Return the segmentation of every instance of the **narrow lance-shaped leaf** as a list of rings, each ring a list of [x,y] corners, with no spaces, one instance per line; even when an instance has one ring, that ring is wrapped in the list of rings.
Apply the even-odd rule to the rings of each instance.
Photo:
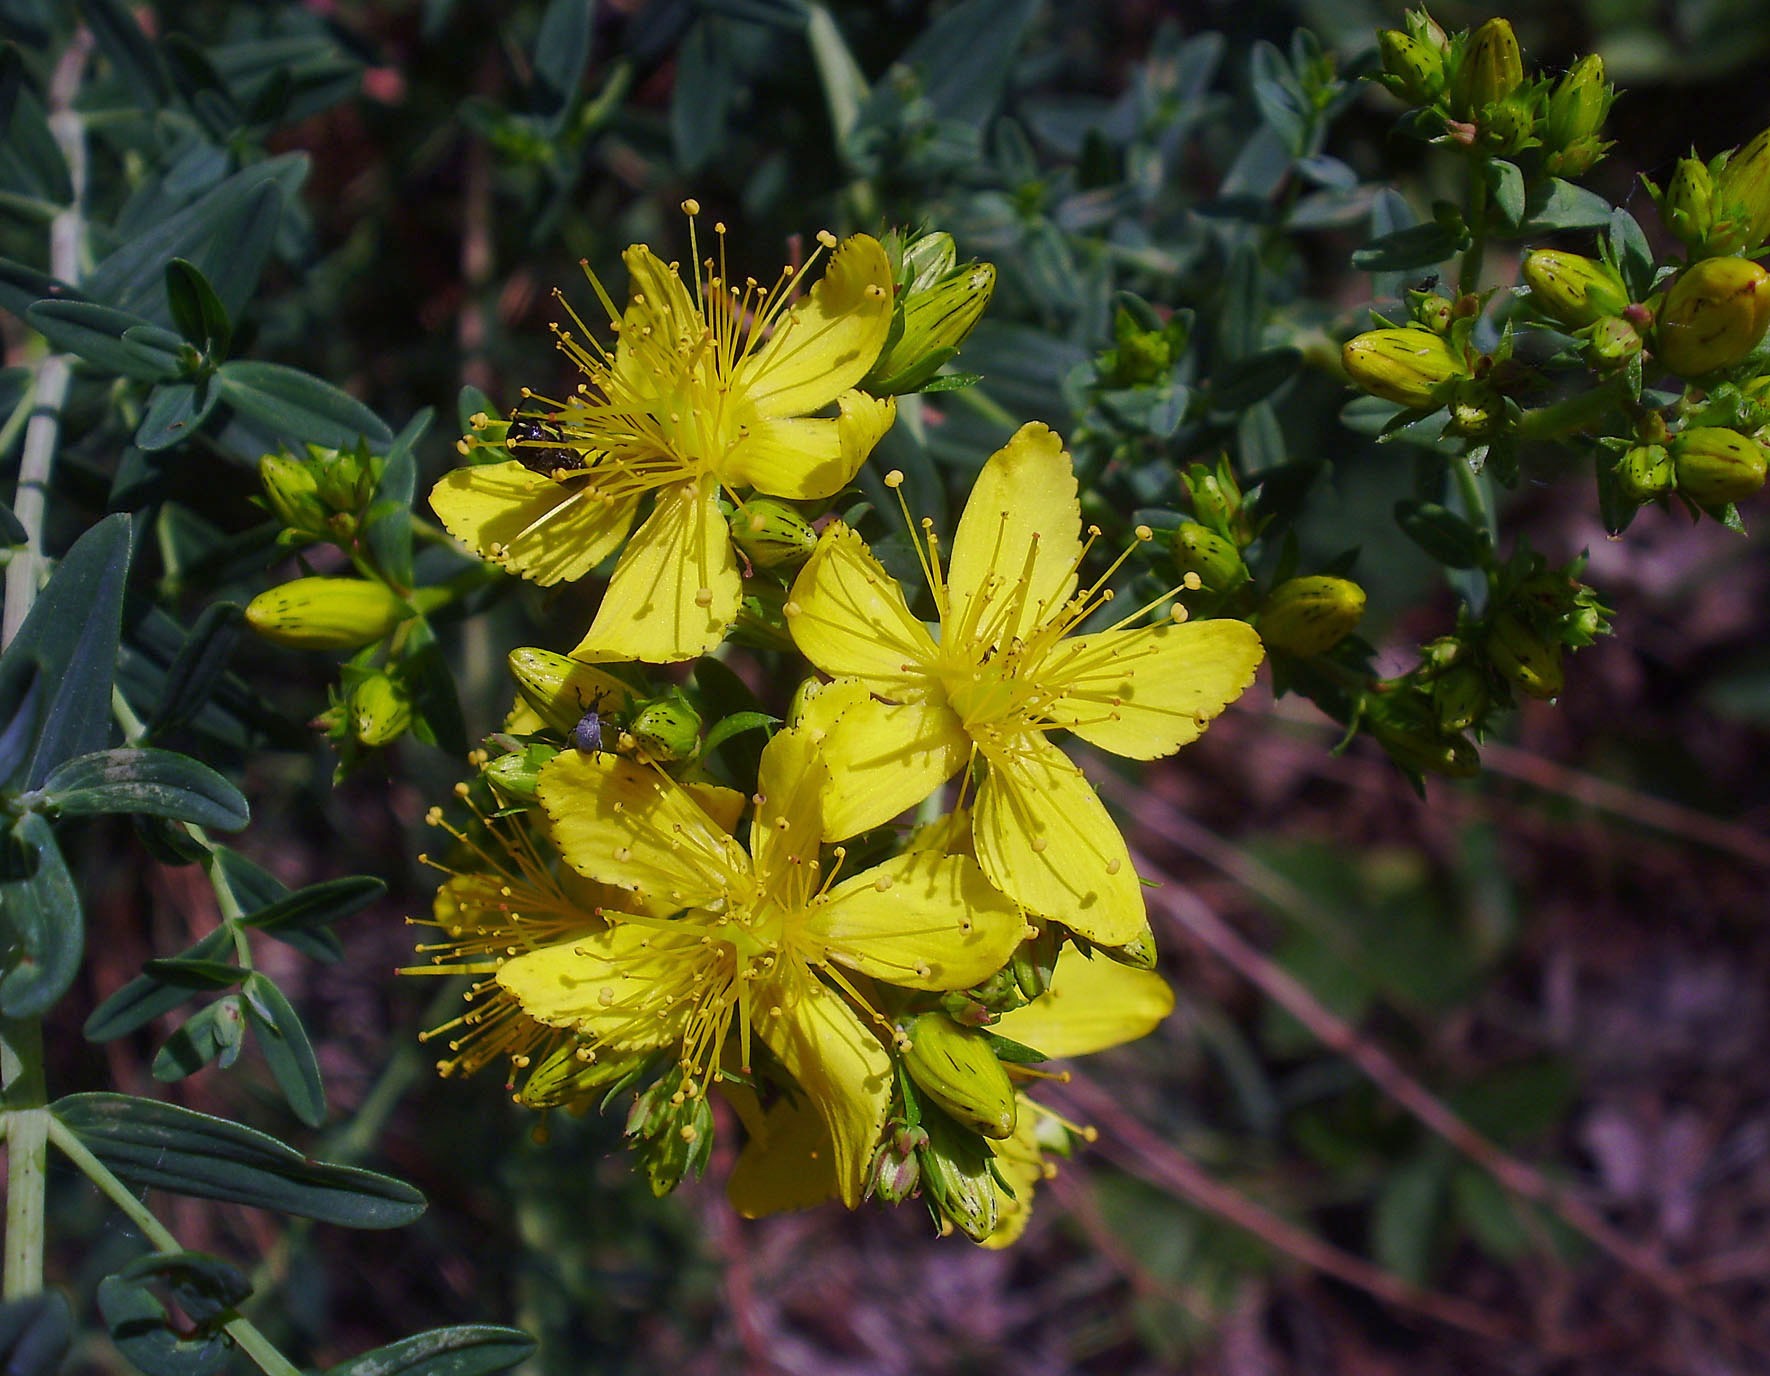
[[[309,1038],[295,1010],[275,984],[261,973],[255,972],[248,977],[243,988],[243,1004],[248,1019],[277,1084],[292,1109],[303,1122],[315,1128],[323,1124],[326,1116],[326,1105],[319,1068]]]
[[[427,1331],[362,1354],[328,1370],[324,1376],[492,1376],[517,1366],[534,1353],[535,1340],[517,1330],[487,1325],[464,1325]]]
[[[0,980],[0,1012],[11,1018],[41,1017],[63,995],[77,973],[83,951],[83,918],[79,896],[48,821],[38,813],[26,813],[14,823],[5,851],[4,877],[0,879],[0,926],[4,926],[11,951],[11,966]]]
[[[132,979],[98,1006],[88,1018],[83,1028],[83,1035],[93,1042],[103,1042],[132,1032],[189,1001],[197,992],[195,988],[144,972]],[[232,946],[232,932],[223,924],[181,953],[177,960],[210,962]]]
[[[245,826],[250,818],[246,800],[230,782],[202,763],[176,752],[146,747],[124,747],[87,754],[65,762],[52,773],[35,796],[51,810],[63,816],[145,813],[225,831],[237,831]]]

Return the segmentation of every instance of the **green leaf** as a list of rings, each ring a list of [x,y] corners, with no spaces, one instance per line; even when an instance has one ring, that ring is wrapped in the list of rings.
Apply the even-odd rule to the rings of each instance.
[[[383,1228],[403,1226],[419,1216],[426,1205],[421,1193],[403,1182],[366,1170],[312,1161],[276,1139],[235,1123],[172,1105],[118,1094],[94,1093],[69,1096],[52,1105],[56,1116],[114,1172],[132,1186],[241,1203],[350,1227]]]
[[[199,430],[212,412],[220,398],[219,389],[205,383],[171,382],[157,387],[152,394],[134,438],[137,447],[151,453],[169,449],[188,440]]]
[[[592,6],[589,0],[550,0],[537,32],[533,61],[534,80],[530,92],[530,107],[546,136],[558,134],[577,97],[584,69],[590,57]]]
[[[1626,209],[1618,206],[1612,214],[1607,233],[1607,238],[1611,256],[1623,278],[1633,300],[1643,301],[1651,291],[1655,268],[1653,251],[1640,225]]]
[[[203,610],[169,666],[157,705],[148,723],[150,736],[158,737],[174,732],[191,720],[205,705],[220,684],[239,635],[244,611],[237,603],[216,602]]]
[[[249,808],[239,790],[214,770],[183,754],[154,748],[124,747],[82,755],[57,767],[39,790],[47,807],[63,816],[146,813],[225,831],[238,831],[249,822]]]
[[[1528,235],[1568,229],[1599,229],[1609,225],[1614,209],[1603,197],[1567,181],[1553,178],[1532,190],[1523,219],[1518,226],[1519,232]]]
[[[249,971],[224,960],[179,956],[174,958],[149,960],[144,967],[144,973],[163,983],[196,992],[221,990],[239,984]]]
[[[61,998],[77,974],[84,948],[83,917],[78,892],[46,818],[29,811],[15,820],[5,848],[4,866],[0,873],[0,926],[6,931],[10,967],[0,981],[0,1013],[13,1018],[40,1017]]]
[[[702,748],[703,755],[710,753],[726,741],[741,733],[760,729],[765,731],[780,724],[781,718],[759,711],[736,713],[723,717],[707,732]]]
[[[1468,569],[1479,567],[1485,562],[1489,548],[1488,537],[1459,515],[1436,503],[1407,499],[1395,503],[1394,516],[1402,531],[1433,559],[1451,568]]]
[[[146,1256],[100,1282],[96,1298],[111,1337],[130,1363],[147,1376],[211,1376],[226,1366],[232,1347],[222,1325],[252,1289],[236,1269],[219,1259],[198,1253],[175,1253]],[[165,1284],[194,1328],[176,1322],[149,1284]]]
[[[252,1294],[251,1284],[236,1268],[222,1259],[198,1252],[157,1253],[137,1259],[117,1272],[117,1277],[128,1280],[153,1281],[166,1285],[186,1316],[197,1325],[208,1325],[236,1313],[241,1303]]]
[[[184,258],[173,258],[167,264],[165,274],[167,295],[174,325],[187,341],[216,363],[225,359],[232,343],[232,327],[227,309],[201,270]]]
[[[1487,164],[1487,174],[1494,205],[1499,210],[1507,225],[1516,226],[1525,213],[1526,197],[1523,174],[1516,164],[1496,158]]]
[[[732,105],[738,90],[729,35],[724,32],[727,22],[705,15],[694,24],[677,51],[677,75],[671,91],[669,122],[675,164],[687,176],[702,171],[725,140]]]
[[[49,340],[55,348],[72,353],[101,371],[147,382],[166,382],[180,377],[179,338],[138,316],[98,304],[81,301],[44,300],[30,306],[25,313],[26,322]]]
[[[922,96],[940,119],[979,128],[995,113],[1019,48],[1038,9],[1037,0],[963,0],[937,17],[896,61],[915,70],[922,80]]]
[[[85,300],[80,291],[59,279],[13,260],[0,258],[0,307],[22,319],[30,306],[39,300],[50,299]]]
[[[1267,397],[1296,374],[1301,364],[1302,355],[1298,350],[1289,347],[1263,350],[1219,366],[1214,375],[1211,402],[1213,410],[1230,412],[1239,411]]]
[[[413,417],[394,440],[387,453],[380,480],[371,503],[363,534],[375,564],[390,580],[402,586],[410,586],[413,580],[412,513],[416,482],[415,448],[434,419],[434,409],[426,407]]]
[[[163,1083],[173,1083],[195,1073],[214,1061],[223,1069],[231,1067],[240,1053],[244,1037],[244,1017],[238,995],[229,995],[201,1008],[176,1029],[157,1053],[150,1068],[153,1079]]]
[[[518,1330],[487,1325],[466,1325],[430,1330],[362,1354],[328,1370],[324,1376],[494,1376],[521,1364],[535,1352],[535,1340]]]
[[[237,360],[221,365],[215,379],[235,412],[269,427],[272,434],[281,439],[309,442],[339,448],[347,448],[366,438],[374,448],[386,448],[394,437],[384,422],[359,401],[321,379],[294,368],[268,362]]]
[[[1372,1216],[1372,1251],[1380,1265],[1416,1286],[1427,1284],[1432,1251],[1444,1205],[1449,1162],[1439,1152],[1432,1152],[1387,1171]]]
[[[44,105],[26,81],[15,85],[10,115],[0,137],[0,187],[26,200],[40,202],[53,213],[72,200],[72,187],[64,158],[50,130]]]
[[[52,1376],[60,1370],[71,1345],[74,1332],[72,1310],[66,1297],[60,1290],[49,1290],[24,1298],[7,1301],[0,1305],[0,1368],[9,1376]]]
[[[194,989],[165,980],[146,972],[136,976],[100,1004],[87,1019],[82,1030],[88,1040],[102,1042],[126,1035],[188,1002],[196,994]],[[181,953],[177,962],[209,962],[232,947],[232,932],[223,924]]]
[[[1471,240],[1463,226],[1430,221],[1394,231],[1370,242],[1352,254],[1352,264],[1357,269],[1370,272],[1413,271],[1437,266],[1464,250]]]
[[[278,987],[262,973],[254,972],[247,978],[242,992],[246,1014],[278,1086],[295,1114],[310,1127],[320,1127],[326,1118],[326,1103],[319,1068],[309,1038],[298,1016]]]
[[[387,883],[373,876],[346,876],[309,886],[247,913],[242,922],[302,951],[310,957],[329,962],[343,955],[336,937],[326,927],[362,909],[385,895]]]
[[[80,0],[79,7],[101,50],[120,76],[140,108],[155,109],[164,103],[168,90],[167,80],[156,51],[126,6],[118,0]]]

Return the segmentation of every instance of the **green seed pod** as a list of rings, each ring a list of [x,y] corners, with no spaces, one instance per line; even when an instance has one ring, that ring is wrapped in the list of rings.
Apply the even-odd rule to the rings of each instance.
[[[1185,522],[1174,531],[1171,548],[1174,561],[1182,573],[1196,573],[1203,587],[1212,592],[1227,593],[1245,584],[1250,576],[1240,553],[1234,543],[1197,522]]]
[[[1036,936],[1023,941],[1013,952],[1008,969],[1012,972],[1017,989],[1021,996],[1029,1001],[1040,997],[1049,987],[1060,950],[1060,943],[1054,926],[1047,922]]]
[[[1617,486],[1624,497],[1637,504],[1644,504],[1670,493],[1677,486],[1674,465],[1666,446],[1653,444],[1632,446],[1620,457],[1615,470]]]
[[[1410,316],[1415,325],[1441,335],[1448,331],[1455,317],[1455,303],[1449,298],[1435,292],[1411,291],[1406,292]]]
[[[1353,383],[1368,393],[1413,409],[1431,409],[1444,403],[1458,379],[1466,375],[1467,369],[1442,336],[1425,329],[1409,327],[1379,329],[1358,334],[1342,347],[1342,364]]]
[[[1451,395],[1446,429],[1449,433],[1467,438],[1481,438],[1490,435],[1505,421],[1506,413],[1504,397],[1495,386],[1484,380],[1467,379],[1456,383]]]
[[[1262,638],[1271,649],[1302,658],[1323,654],[1335,646],[1356,628],[1364,613],[1366,598],[1364,590],[1353,581],[1324,574],[1290,578],[1272,591],[1259,614],[1258,627]]]
[[[682,697],[672,695],[646,703],[635,711],[627,730],[641,753],[656,763],[669,763],[690,758],[698,751],[702,720]]]
[[[868,1168],[865,1197],[896,1205],[914,1194],[920,1182],[919,1149],[927,1143],[927,1133],[912,1129],[900,1120],[888,1121],[883,1137]]]
[[[246,607],[245,619],[262,637],[289,648],[338,651],[359,649],[381,639],[413,612],[409,605],[383,583],[366,579],[315,576],[297,579],[261,593]]]
[[[1414,105],[1430,105],[1443,93],[1446,83],[1443,51],[1401,30],[1390,29],[1379,32],[1378,43],[1383,69],[1381,78],[1388,89],[1402,100]]]
[[[349,718],[353,735],[360,743],[371,748],[385,745],[396,739],[410,727],[413,716],[413,705],[409,692],[399,680],[385,673],[377,672],[358,682],[349,695]]]
[[[963,1125],[990,1138],[1006,1138],[1012,1134],[1016,1123],[1016,1102],[1013,1086],[985,1035],[961,1026],[945,1014],[930,1012],[911,1019],[903,1029],[910,1045],[903,1053],[903,1064],[918,1087]]]
[[[1556,85],[1548,99],[1544,133],[1549,152],[1549,172],[1564,177],[1580,176],[1599,160],[1608,145],[1596,139],[1615,98],[1614,87],[1606,83],[1602,59],[1594,54],[1582,58]]]
[[[1616,269],[1599,260],[1557,250],[1538,250],[1526,255],[1521,272],[1530,290],[1530,300],[1545,316],[1573,328],[1589,326],[1603,317],[1615,317],[1631,303],[1628,291]]]
[[[1468,120],[1510,96],[1523,82],[1522,56],[1515,34],[1508,20],[1496,17],[1485,22],[1473,32],[1462,52],[1460,61],[1449,85],[1451,113],[1456,119]]]
[[[1656,197],[1666,228],[1691,251],[1696,252],[1709,237],[1712,223],[1712,179],[1707,165],[1699,159],[1689,157],[1680,159],[1663,193]]]
[[[929,1111],[922,1119],[927,1138],[917,1152],[924,1192],[939,1217],[975,1241],[981,1242],[995,1230],[998,1220],[998,1191],[992,1169],[993,1154],[982,1138],[961,1128],[943,1113]]]
[[[520,750],[491,759],[480,771],[500,794],[514,801],[531,802],[536,799],[539,774],[542,767],[560,752],[556,747],[537,741]]]
[[[1243,497],[1235,476],[1225,457],[1212,468],[1200,463],[1192,464],[1182,479],[1195,513],[1201,522],[1218,531],[1236,531],[1243,521]]]
[[[906,295],[928,290],[952,274],[957,264],[956,246],[952,235],[943,231],[932,231],[918,236],[902,246],[900,264],[897,280],[900,288]]]
[[[1622,366],[1642,352],[1645,342],[1639,329],[1626,316],[1610,316],[1596,322],[1587,330],[1588,356],[1594,366],[1604,371]]]
[[[898,298],[899,325],[861,386],[876,395],[897,395],[921,390],[957,352],[989,304],[997,273],[990,263],[973,263],[930,285],[912,288]]]
[[[1713,199],[1719,213],[1726,216],[1738,242],[1737,251],[1750,252],[1761,246],[1770,234],[1770,129],[1766,129],[1729,157],[1715,181]]]
[[[260,458],[259,476],[271,509],[287,529],[305,535],[325,536],[327,530],[328,512],[318,493],[318,481],[311,466],[287,454],[266,454]]]
[[[761,568],[796,567],[806,561],[816,546],[818,537],[811,524],[796,509],[784,502],[766,497],[751,497],[745,501],[732,518],[731,527],[735,542],[753,564]]]
[[[1672,440],[1671,451],[1679,492],[1701,506],[1720,506],[1750,497],[1765,485],[1768,458],[1764,447],[1752,437],[1721,427],[1697,427],[1682,431]]]
[[[511,650],[506,661],[524,701],[555,731],[568,735],[588,712],[594,711],[606,716],[621,712],[631,700],[631,689],[601,669],[545,649],[527,647]]]
[[[1564,689],[1564,675],[1561,663],[1562,647],[1545,639],[1521,618],[1509,612],[1501,611],[1494,616],[1485,644],[1488,658],[1498,671],[1519,690],[1532,697],[1546,700],[1556,698]]]
[[[579,1110],[589,1106],[590,1099],[604,1087],[622,1078],[646,1060],[645,1053],[606,1053],[599,1055],[575,1039],[566,1041],[552,1049],[538,1065],[532,1065],[515,1092],[515,1100],[525,1107],[537,1109],[557,1107]]]
[[[1480,670],[1471,665],[1455,665],[1432,683],[1432,696],[1438,727],[1445,733],[1460,733],[1480,721],[1488,709],[1489,697],[1485,680]]]
[[[1666,368],[1682,377],[1697,377],[1740,362],[1760,343],[1770,325],[1770,272],[1751,260],[1735,257],[1720,257],[1701,260],[1681,273],[1666,293],[1656,326],[1656,355]]]

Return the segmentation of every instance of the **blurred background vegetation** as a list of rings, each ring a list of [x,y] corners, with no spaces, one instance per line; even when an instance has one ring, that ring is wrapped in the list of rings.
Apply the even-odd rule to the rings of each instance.
[[[514,644],[568,645],[588,619],[584,590],[484,589],[441,635],[460,693],[463,739],[401,743],[333,786],[334,754],[305,723],[324,707],[336,664],[240,640],[225,693],[174,738],[240,782],[257,819],[237,848],[292,888],[357,873],[385,879],[386,898],[339,923],[334,964],[266,946],[258,962],[302,1011],[330,1097],[328,1125],[300,1127],[254,1058],[157,1086],[151,1069],[170,1022],[99,1044],[80,1025],[149,958],[183,950],[214,927],[216,899],[198,871],[154,863],[116,818],[69,833],[91,935],[86,975],[48,1026],[53,1085],[152,1094],[263,1126],[319,1157],[387,1169],[425,1191],[430,1210],[405,1230],[357,1234],[169,1196],[160,1214],[184,1242],[254,1270],[253,1318],[296,1358],[320,1367],[434,1324],[511,1322],[540,1338],[532,1371],[1445,1373],[1753,1372],[1770,1366],[1770,942],[1763,928],[1770,709],[1764,542],[1655,511],[1609,542],[1586,483],[1539,471],[1507,496],[1502,525],[1559,561],[1585,550],[1618,632],[1582,656],[1559,703],[1526,703],[1470,782],[1432,781],[1424,800],[1368,741],[1330,755],[1337,733],[1308,703],[1255,690],[1182,757],[1103,788],[1153,877],[1152,914],[1181,1008],[1153,1038],[1090,1061],[1067,1102],[1103,1136],[1040,1197],[1029,1236],[1006,1254],[933,1238],[918,1208],[737,1221],[710,1180],[657,1202],[620,1150],[618,1119],[553,1117],[543,1145],[495,1081],[439,1083],[414,1035],[439,1014],[393,975],[430,900],[420,820],[510,701],[502,655]],[[1216,360],[1294,342],[1310,366],[1252,405],[1167,422],[1145,397],[1139,455],[1308,464],[1316,481],[1298,533],[1317,563],[1356,547],[1378,651],[1400,654],[1445,629],[1453,596],[1389,516],[1410,461],[1339,424],[1348,393],[1320,363],[1383,287],[1349,266],[1386,185],[1424,210],[1442,169],[1393,131],[1394,102],[1355,79],[1398,8],[1347,0],[1289,5],[751,0],[94,4],[0,0],[0,23],[30,73],[0,153],[0,257],[48,270],[39,85],[79,24],[97,40],[78,105],[87,118],[94,259],[134,241],[244,168],[283,188],[259,273],[237,284],[232,356],[293,366],[348,391],[397,433],[428,407],[437,418],[414,444],[419,494],[454,461],[464,385],[507,413],[524,385],[556,395],[570,375],[547,330],[555,285],[582,303],[581,258],[613,285],[630,241],[684,252],[683,197],[729,223],[737,257],[761,265],[816,230],[930,224],[1001,271],[994,307],[962,357],[979,387],[926,400],[870,466],[939,476],[952,497],[1019,421],[1042,418],[1115,473],[1123,509],[1174,505],[1123,462],[1124,417],[1102,416],[1094,362],[1111,344],[1116,290],[1220,324],[1200,347]],[[47,543],[59,551],[107,509],[142,512],[134,582],[185,623],[218,598],[242,602],[293,568],[255,500],[266,429],[237,414],[165,447],[143,446],[140,388],[84,368],[72,391]],[[1593,0],[1511,13],[1529,58],[1551,72],[1597,50],[1623,90],[1593,189],[1624,205],[1692,144],[1707,156],[1770,123],[1770,11],[1747,0]],[[51,1179],[52,1270],[79,1298],[140,1245],[81,1179]],[[1283,129],[1250,75],[1289,56],[1304,25],[1348,84],[1307,128]],[[36,346],[20,315],[41,292],[8,269],[1,402],[19,399]],[[128,1370],[102,1333],[75,1348],[72,1371]],[[123,681],[156,683],[151,635],[130,631]],[[225,234],[198,247],[212,278],[243,248]],[[1225,306],[1249,254],[1259,301]],[[1482,21],[1486,8],[1443,4],[1446,28]]]

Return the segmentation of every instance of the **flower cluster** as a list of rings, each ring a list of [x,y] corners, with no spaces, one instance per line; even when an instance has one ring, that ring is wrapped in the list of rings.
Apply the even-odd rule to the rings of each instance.
[[[615,342],[604,346],[575,314],[556,334],[582,379],[563,400],[530,394],[510,420],[481,416],[430,501],[448,530],[486,561],[546,586],[582,578],[613,562],[592,623],[570,655],[524,647],[510,656],[520,698],[458,792],[470,810],[432,860],[444,872],[419,973],[470,975],[469,1008],[444,1028],[446,1073],[505,1060],[518,1103],[576,1110],[631,1088],[627,1133],[660,1194],[707,1164],[722,1102],[745,1132],[727,1190],[746,1215],[837,1200],[923,1198],[941,1227],[998,1247],[1020,1235],[1034,1185],[1082,1133],[1028,1094],[1046,1059],[1087,1053],[1146,1034],[1170,1011],[1131,855],[1117,827],[1056,735],[1140,761],[1176,751],[1247,687],[1263,655],[1259,635],[1240,619],[1189,620],[1174,595],[1199,581],[1190,573],[1117,615],[1111,581],[1153,541],[1147,528],[1098,567],[1069,454],[1048,428],[1028,424],[983,465],[949,546],[899,498],[926,588],[905,589],[833,505],[894,421],[897,395],[965,383],[944,371],[988,299],[994,270],[957,262],[948,237],[820,239],[820,252],[766,286],[729,274],[723,225],[689,285],[644,245],[625,253],[632,288],[623,311],[592,276]],[[711,652],[731,642],[756,647],[755,667],[781,694],[756,699]],[[672,682],[656,667],[689,659],[694,669]]]

